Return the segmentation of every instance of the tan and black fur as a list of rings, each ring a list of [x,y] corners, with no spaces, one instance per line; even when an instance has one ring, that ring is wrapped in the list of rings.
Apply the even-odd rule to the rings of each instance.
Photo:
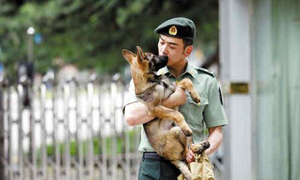
[[[137,46],[137,55],[127,50],[122,50],[123,57],[129,62],[131,69],[131,73],[135,88],[135,93],[139,100],[141,102],[145,104],[147,108],[148,115],[155,117],[157,117],[153,120],[144,124],[143,124],[146,134],[151,145],[159,155],[169,160],[180,170],[187,180],[191,180],[191,174],[185,161],[187,150],[187,145],[188,141],[191,141],[192,131],[186,122],[183,116],[179,111],[162,106],[162,101],[168,98],[175,90],[175,86],[170,82],[168,78],[163,75],[157,75],[158,70],[167,64],[167,56],[158,56],[151,53],[144,53],[141,48]],[[192,98],[196,103],[200,103],[200,98],[195,90],[191,80],[186,78],[176,84],[181,88],[186,89],[190,93]]]

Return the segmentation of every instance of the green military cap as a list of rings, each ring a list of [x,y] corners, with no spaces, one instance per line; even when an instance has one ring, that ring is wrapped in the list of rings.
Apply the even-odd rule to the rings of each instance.
[[[176,17],[178,18],[173,18],[166,21],[159,25],[154,31],[155,33],[162,34],[168,36],[174,37],[191,40],[194,40],[196,33],[196,28],[194,23],[192,20],[182,17]]]

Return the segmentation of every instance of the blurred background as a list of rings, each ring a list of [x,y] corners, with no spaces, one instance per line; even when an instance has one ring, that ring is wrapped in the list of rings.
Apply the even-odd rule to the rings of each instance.
[[[197,0],[88,0],[84,1],[74,0],[15,0],[11,1],[1,0],[0,6],[0,180],[47,179],[96,179],[111,180],[124,179],[129,180],[136,179],[141,155],[137,151],[140,128],[127,126],[123,119],[122,112],[123,100],[127,93],[127,86],[130,79],[129,67],[121,54],[122,49],[135,50],[135,46],[139,45],[146,51],[157,53],[158,34],[153,33],[154,28],[165,20],[174,17],[183,16],[193,20],[197,28],[197,35],[189,61],[196,66],[207,68],[215,74],[221,85],[224,97],[224,105],[230,124],[224,128],[224,139],[222,147],[211,157],[217,179],[228,180],[299,180],[300,150],[299,130],[300,104],[300,73],[300,2],[296,0],[285,1],[281,0]]]
[[[197,40],[196,45],[208,53],[207,55],[213,54],[218,45],[218,1],[152,1],[148,0],[136,1],[103,0],[73,1],[64,0],[62,1],[31,1],[21,0],[19,1],[1,1],[1,8],[0,12],[1,16],[1,28],[0,32],[1,40],[1,48],[0,55],[1,61],[5,67],[5,72],[13,78],[16,72],[16,67],[19,62],[29,60],[33,60],[35,65],[35,74],[43,76],[47,72],[52,71],[57,72],[63,67],[68,66],[72,66],[80,71],[93,71],[100,75],[111,75],[118,72],[124,72],[124,67],[128,64],[122,59],[121,52],[123,48],[135,50],[136,45],[139,45],[149,52],[157,52],[157,36],[152,30],[166,19],[177,16],[186,16],[194,20],[198,27]],[[32,32],[28,32],[29,27],[33,27]]]

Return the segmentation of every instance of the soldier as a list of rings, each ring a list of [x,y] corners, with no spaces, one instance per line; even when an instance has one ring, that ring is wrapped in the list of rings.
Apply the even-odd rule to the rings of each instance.
[[[193,139],[194,143],[198,143],[204,140],[204,131],[208,128],[208,140],[211,144],[210,148],[206,150],[206,154],[211,154],[217,150],[221,144],[223,139],[222,126],[228,124],[227,118],[224,110],[220,88],[216,78],[213,74],[206,70],[201,68],[195,67],[188,62],[187,58],[191,53],[193,49],[193,43],[196,32],[196,28],[192,20],[182,17],[166,20],[153,31],[159,35],[158,48],[159,55],[168,55],[168,61],[167,67],[162,68],[158,73],[166,75],[173,82],[182,80],[183,78],[187,78],[191,79],[201,99],[201,105],[197,104],[191,99],[190,95],[185,93],[185,91],[178,87],[172,95],[161,103],[166,107],[171,108],[175,106],[180,106],[179,110],[184,116],[186,120],[193,132]],[[138,180],[176,180],[180,172],[175,166],[155,153],[149,142],[143,129],[141,130],[141,141],[138,149],[143,153],[143,158],[139,172]],[[125,101],[124,109],[125,119],[129,126],[133,126],[142,124],[150,121],[155,118],[148,116],[145,105],[137,101],[134,91],[133,83],[131,83],[129,88],[130,94]],[[187,154],[186,162],[190,163],[194,161],[194,153],[190,150]]]

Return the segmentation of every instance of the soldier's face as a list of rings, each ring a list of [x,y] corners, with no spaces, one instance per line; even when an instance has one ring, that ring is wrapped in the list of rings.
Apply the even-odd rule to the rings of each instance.
[[[164,55],[168,56],[168,66],[172,66],[185,59],[186,58],[183,40],[181,39],[167,36],[161,35],[159,39],[158,45],[158,49],[159,55]]]

